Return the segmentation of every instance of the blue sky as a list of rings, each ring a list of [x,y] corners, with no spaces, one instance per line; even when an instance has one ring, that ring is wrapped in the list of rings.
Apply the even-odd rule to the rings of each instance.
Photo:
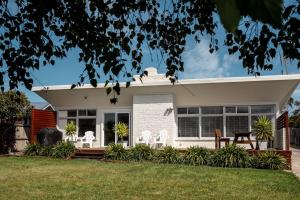
[[[185,63],[185,72],[179,74],[180,79],[187,78],[197,78],[220,77],[245,76],[249,76],[246,70],[244,70],[241,63],[235,55],[228,55],[226,47],[221,47],[218,52],[211,54],[208,51],[209,40],[203,37],[201,43],[196,43],[191,40],[188,40],[186,49],[183,55],[183,59]],[[40,86],[70,84],[78,82],[80,74],[84,68],[84,63],[78,63],[78,49],[74,49],[69,52],[67,58],[56,60],[55,65],[42,67],[40,70],[31,71],[34,81],[34,86]],[[266,75],[282,74],[282,70],[286,74],[286,67],[289,74],[300,73],[297,68],[297,64],[286,61],[286,64],[282,65],[278,56],[273,62],[274,68],[272,71],[262,71],[261,74]],[[164,63],[160,63],[156,58],[156,54],[153,55],[153,59],[152,60],[148,49],[145,49],[143,62],[142,64],[143,68],[151,66],[158,68],[158,73],[165,73],[166,69]],[[34,93],[21,86],[20,85],[20,90],[24,92],[32,102],[42,102],[44,100]],[[219,29],[216,36],[219,40],[220,46],[222,46],[224,38],[224,32],[222,25],[218,24]],[[295,98],[300,99],[300,87],[294,93]],[[104,76],[100,81],[103,82],[106,80]]]

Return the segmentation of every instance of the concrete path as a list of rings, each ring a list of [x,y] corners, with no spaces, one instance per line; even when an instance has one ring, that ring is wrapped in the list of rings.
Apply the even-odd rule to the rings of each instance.
[[[298,149],[292,148],[292,170],[295,175],[300,179],[300,149]]]

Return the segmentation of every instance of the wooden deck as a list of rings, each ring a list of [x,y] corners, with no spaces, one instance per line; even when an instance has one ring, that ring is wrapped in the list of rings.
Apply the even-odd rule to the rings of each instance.
[[[74,156],[73,154],[72,158],[77,159],[104,159],[105,148],[77,148],[75,151]]]

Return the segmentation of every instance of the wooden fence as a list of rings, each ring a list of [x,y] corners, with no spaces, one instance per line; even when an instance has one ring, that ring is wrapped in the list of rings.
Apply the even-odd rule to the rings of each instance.
[[[38,142],[37,141],[37,135],[39,131],[43,128],[55,128],[56,126],[56,113],[55,111],[43,110],[33,109],[31,113],[31,132],[30,143]]]
[[[289,150],[290,148],[290,135],[288,123],[288,112],[286,111],[280,116],[276,119],[276,130],[274,140],[274,146],[276,149],[285,150]]]

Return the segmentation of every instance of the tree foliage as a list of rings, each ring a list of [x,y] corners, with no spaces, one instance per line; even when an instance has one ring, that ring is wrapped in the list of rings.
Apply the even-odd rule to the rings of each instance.
[[[0,153],[6,153],[10,150],[14,149],[15,141],[15,122],[22,119],[26,118],[30,112],[31,108],[30,104],[26,96],[22,93],[18,93],[14,91],[7,91],[9,92],[0,93]]]
[[[292,108],[291,116],[289,118],[289,126],[292,127],[296,128],[300,128],[300,101],[296,100],[293,99],[291,106]]]
[[[13,123],[18,120],[23,120],[21,119],[27,118],[30,113],[31,109],[31,107],[30,103],[28,99],[25,95],[24,93],[18,93],[14,91],[9,91],[1,93],[0,94],[0,122],[9,123]]]
[[[66,57],[68,51],[74,48],[79,48],[78,60],[84,64],[83,71],[77,84],[73,84],[72,88],[82,84],[87,78],[95,88],[102,74],[109,77],[105,85],[107,89],[107,95],[111,95],[111,102],[115,103],[120,92],[119,78],[123,76],[127,83],[127,87],[134,78],[132,74],[140,72],[141,76],[148,74],[142,70],[143,49],[147,48],[152,51],[157,52],[166,65],[166,76],[174,83],[177,78],[177,71],[184,71],[184,65],[182,57],[188,38],[192,38],[199,43],[203,37],[210,38],[209,52],[218,51],[220,45],[224,46],[230,54],[236,54],[242,62],[245,69],[252,74],[259,75],[260,70],[273,70],[272,60],[280,53],[286,59],[296,60],[300,68],[299,56],[299,18],[300,8],[298,0],[283,10],[282,0],[230,0],[226,1],[218,0],[134,0],[130,1],[120,0],[116,1],[112,0],[20,0],[11,1],[0,0],[0,86],[4,85],[3,77],[8,76],[10,89],[15,89],[20,83],[31,89],[33,81],[29,70],[37,70],[46,64],[54,65],[56,59]],[[219,15],[227,33],[224,44],[220,44],[215,33],[220,27],[217,19]],[[242,19],[242,24],[238,26]]]

